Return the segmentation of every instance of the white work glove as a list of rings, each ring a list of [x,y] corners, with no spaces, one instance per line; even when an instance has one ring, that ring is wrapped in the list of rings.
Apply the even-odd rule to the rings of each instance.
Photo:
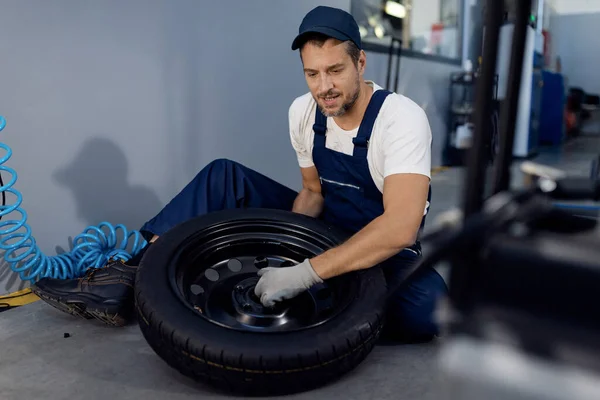
[[[323,282],[311,266],[310,261],[307,259],[300,263],[294,266],[277,268],[269,267],[261,269],[257,272],[260,278],[255,288],[255,293],[265,307],[271,307],[277,302],[295,297],[315,284]]]

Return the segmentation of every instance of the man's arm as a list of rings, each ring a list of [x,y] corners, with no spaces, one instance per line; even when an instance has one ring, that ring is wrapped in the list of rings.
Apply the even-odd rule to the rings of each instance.
[[[254,292],[265,306],[269,307],[282,300],[292,298],[313,285],[331,277],[355,270],[369,268],[390,257],[414,243],[426,204],[429,182],[429,178],[425,175],[414,173],[399,173],[388,176],[384,182],[384,213],[378,217],[340,246],[331,249],[313,258],[291,267],[281,268],[267,267],[258,271],[260,278],[255,288]]]
[[[429,178],[423,174],[402,173],[391,175],[385,178],[383,191],[384,213],[375,219],[341,245],[331,249],[311,259],[310,263],[321,279],[327,279],[351,271],[369,268],[385,260],[415,243],[425,208],[429,187]]]
[[[302,188],[295,200],[293,206],[292,211],[298,213],[314,217],[318,217],[322,212],[324,201],[321,191],[321,187],[318,173],[315,166],[305,168],[301,168],[302,180]]]
[[[309,97],[303,96],[295,100],[290,107],[288,114],[291,144],[296,154],[300,168],[302,177],[302,188],[295,200],[291,211],[313,217],[318,217],[322,212],[324,200],[321,191],[321,186],[319,176],[316,168],[313,163],[311,151],[307,137],[303,134],[306,121],[304,121],[305,110],[309,103]]]

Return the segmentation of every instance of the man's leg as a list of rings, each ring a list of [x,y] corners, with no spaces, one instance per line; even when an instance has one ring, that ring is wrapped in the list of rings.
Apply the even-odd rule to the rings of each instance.
[[[238,163],[228,160],[220,159],[210,163],[197,174],[195,178],[154,217],[144,224],[140,230],[146,237],[159,236],[174,226],[196,216],[203,215],[213,211],[240,208],[270,208],[291,210],[295,199],[298,193],[261,174]]]
[[[210,163],[198,173],[194,179],[179,193],[154,217],[144,224],[140,230],[147,240],[151,242],[176,225],[192,218],[214,211],[237,208],[271,208],[291,210],[297,193],[269,178],[238,163],[227,160],[220,159]],[[86,318],[95,318],[113,326],[123,326],[132,312],[133,298],[133,285],[135,277],[136,267],[150,244],[128,262],[113,261],[103,268],[96,270],[89,270],[83,278],[66,280],[43,278],[31,288],[40,298],[53,306],[70,314]]]
[[[434,315],[438,301],[448,293],[448,289],[443,279],[435,269],[429,268],[417,272],[393,291],[390,295],[387,306],[386,325],[384,338],[405,342],[418,342],[429,341],[439,334],[439,328]],[[404,276],[403,272],[407,267],[419,261],[421,255],[405,249],[400,255],[395,258],[393,263],[384,264],[384,272],[390,288],[398,282]]]

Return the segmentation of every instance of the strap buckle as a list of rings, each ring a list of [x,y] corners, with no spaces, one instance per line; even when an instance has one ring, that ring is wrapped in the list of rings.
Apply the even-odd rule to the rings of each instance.
[[[316,123],[313,126],[313,131],[318,134],[320,135],[324,135],[325,134],[327,129],[324,125]]]
[[[364,147],[369,147],[369,139],[364,137],[360,137],[356,136],[358,137],[354,137],[352,141],[355,146]]]

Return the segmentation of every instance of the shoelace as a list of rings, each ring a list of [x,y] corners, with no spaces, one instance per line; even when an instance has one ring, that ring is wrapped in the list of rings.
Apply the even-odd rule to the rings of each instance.
[[[112,258],[108,260],[107,264],[102,267],[98,268],[89,268],[85,273],[83,279],[89,282],[96,272],[100,270],[104,270],[112,266],[115,262],[119,262],[120,260]]]

